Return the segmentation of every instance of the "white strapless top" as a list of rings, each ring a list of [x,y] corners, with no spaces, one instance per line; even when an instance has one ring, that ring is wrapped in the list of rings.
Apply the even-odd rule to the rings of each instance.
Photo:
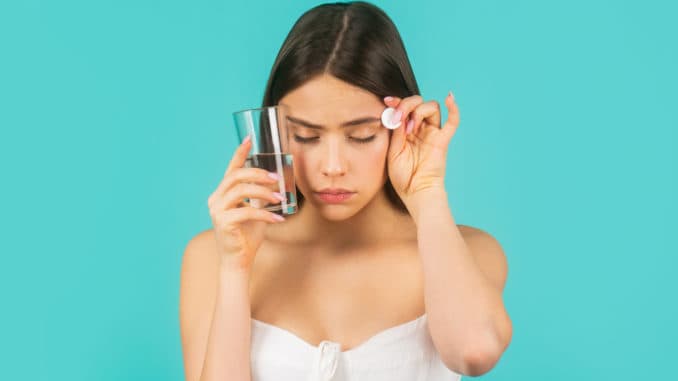
[[[428,329],[426,314],[416,319],[380,332],[358,346],[347,351],[341,351],[341,344],[330,341],[323,341],[317,346],[312,345],[287,330],[252,318],[251,366],[252,372],[252,381],[421,381],[461,381],[461,375],[448,369],[441,360],[432,342]]]

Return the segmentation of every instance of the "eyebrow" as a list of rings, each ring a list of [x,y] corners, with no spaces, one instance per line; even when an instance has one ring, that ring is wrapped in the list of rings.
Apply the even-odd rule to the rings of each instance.
[[[375,117],[362,117],[360,118],[345,122],[340,125],[342,127],[348,127],[370,122],[380,121],[382,119]],[[303,126],[308,128],[315,129],[324,129],[325,127],[297,118],[289,116],[287,116],[287,119],[292,122]]]

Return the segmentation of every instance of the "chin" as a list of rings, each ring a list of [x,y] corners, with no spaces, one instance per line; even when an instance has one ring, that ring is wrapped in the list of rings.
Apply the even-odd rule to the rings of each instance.
[[[352,204],[353,205],[345,204],[328,204],[316,202],[311,202],[313,208],[318,215],[326,220],[331,221],[337,222],[349,219],[358,213],[362,209],[358,205]],[[308,198],[304,202],[309,203]]]
[[[327,220],[332,221],[341,221],[346,220],[355,215],[358,211],[357,209],[349,207],[337,205],[321,205],[317,208],[319,215]]]

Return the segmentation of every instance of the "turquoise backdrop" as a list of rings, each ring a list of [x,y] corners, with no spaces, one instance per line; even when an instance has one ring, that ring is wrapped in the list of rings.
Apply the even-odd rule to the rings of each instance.
[[[317,1],[49,1],[27,0],[0,4],[0,161],[2,168],[0,289],[2,293],[0,380],[183,380],[178,317],[179,273],[183,249],[193,235],[211,226],[206,199],[219,182],[236,144],[230,112],[259,104],[273,58],[294,21]],[[473,1],[377,1],[399,27],[425,98],[442,101],[448,90],[455,91],[462,119],[449,151],[447,181],[450,202],[456,222],[487,230],[503,244],[510,266],[504,300],[515,327],[512,343],[495,369],[480,378],[491,380],[659,380],[674,378],[678,336],[677,280],[678,108],[678,6],[669,1],[602,1],[477,0]]]

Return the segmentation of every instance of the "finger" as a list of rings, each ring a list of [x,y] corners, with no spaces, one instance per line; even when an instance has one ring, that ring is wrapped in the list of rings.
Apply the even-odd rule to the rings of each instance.
[[[411,116],[413,123],[411,134],[416,135],[419,131],[424,122],[428,125],[435,126],[436,128],[440,128],[440,104],[436,101],[429,101],[419,105],[412,111]]]
[[[243,207],[230,210],[222,216],[224,224],[239,224],[248,221],[255,220],[272,223],[284,221],[283,217],[271,212],[265,210],[252,207]],[[282,221],[276,218],[283,218]]]
[[[278,203],[282,201],[283,197],[280,193],[276,193],[271,189],[261,185],[243,183],[239,183],[223,196],[223,203],[221,207],[223,209],[237,208],[244,198],[253,199],[259,199],[267,201],[270,203]]]
[[[455,133],[458,127],[460,120],[460,115],[457,105],[451,90],[445,100],[445,104],[448,110],[448,115],[447,119],[445,123],[442,127],[442,130],[447,138],[451,139]]]
[[[383,99],[386,106],[396,108],[399,104],[401,102],[401,98],[393,96],[388,96]]]
[[[243,141],[236,149],[227,169],[226,174],[237,168],[243,167],[245,163],[248,156],[249,151],[251,147],[251,137],[249,134]]]
[[[403,126],[390,131],[391,135],[389,149],[389,154],[393,156],[398,156],[402,152],[405,147],[406,140],[405,131],[405,127]]]
[[[401,122],[405,121],[407,119],[411,119],[410,113],[419,105],[423,102],[423,98],[419,95],[415,95],[402,99],[396,108],[396,112],[393,117],[398,117]]]
[[[211,200],[213,197],[220,197],[225,191],[228,184],[225,184],[225,180],[231,172],[238,168],[242,168],[246,161],[252,144],[251,139],[251,135],[247,135],[236,149],[227,168],[225,172],[222,180],[213,194],[210,198]],[[208,204],[211,203],[208,198]]]
[[[235,168],[231,173],[227,174],[215,192],[218,195],[222,195],[235,185],[235,184],[244,182],[247,183],[273,184],[278,182],[280,177],[277,173],[271,172],[264,169],[251,167],[253,168]]]

